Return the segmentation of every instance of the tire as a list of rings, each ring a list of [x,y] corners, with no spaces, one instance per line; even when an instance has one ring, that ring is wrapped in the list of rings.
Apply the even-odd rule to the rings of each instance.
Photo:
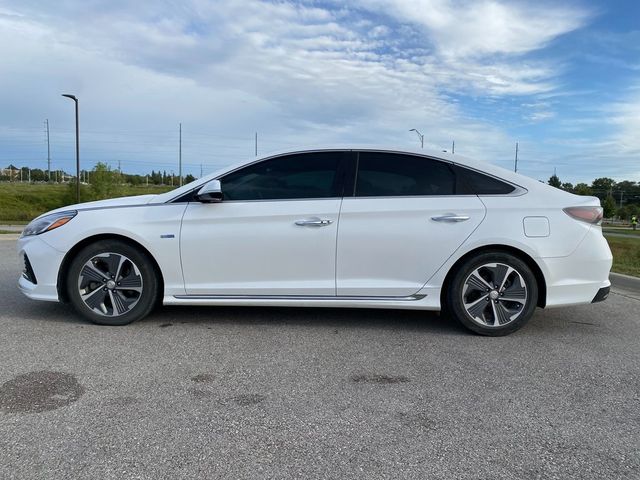
[[[125,325],[145,317],[156,306],[159,295],[159,280],[152,261],[147,254],[137,248],[119,240],[101,240],[89,245],[81,250],[72,261],[65,282],[69,298],[75,309],[84,317],[95,324],[106,325]]]
[[[447,293],[444,308],[450,315],[471,331],[485,336],[504,336],[516,331],[527,323],[536,309],[538,298],[538,288],[535,276],[526,263],[512,254],[500,251],[488,251],[467,259],[458,267],[451,279]]]

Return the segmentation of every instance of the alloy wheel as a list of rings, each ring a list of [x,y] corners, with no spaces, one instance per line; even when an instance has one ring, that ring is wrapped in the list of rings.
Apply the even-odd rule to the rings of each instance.
[[[116,317],[126,314],[138,303],[142,295],[143,287],[143,281],[139,269],[131,259],[119,253],[107,252],[98,254],[86,262],[80,272],[77,285],[81,300],[93,312],[103,316]]]
[[[515,321],[524,311],[528,296],[526,284],[521,273],[511,266],[503,263],[487,263],[475,269],[469,274],[464,282],[462,292],[462,300],[463,306],[469,316],[477,323],[483,326],[494,327],[501,327]]]

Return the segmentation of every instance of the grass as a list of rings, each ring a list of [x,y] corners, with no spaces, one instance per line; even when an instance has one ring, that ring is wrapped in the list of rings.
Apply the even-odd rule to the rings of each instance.
[[[0,186],[0,223],[9,224],[13,223],[20,224],[26,223],[44,212],[67,205],[75,203],[74,195],[68,185],[58,184],[35,184],[2,182]],[[153,193],[161,193],[171,190],[170,186],[125,186],[120,187],[120,196],[139,195]],[[88,201],[89,192],[82,192],[81,197],[82,201]]]
[[[611,229],[603,228],[603,232],[606,236],[607,233],[613,233],[617,234],[635,236],[639,236],[640,238],[640,226],[639,229],[635,230],[635,231],[630,228],[626,229]]]
[[[626,238],[605,236],[613,253],[613,264],[612,271],[619,273],[640,277],[640,240],[633,238]]]

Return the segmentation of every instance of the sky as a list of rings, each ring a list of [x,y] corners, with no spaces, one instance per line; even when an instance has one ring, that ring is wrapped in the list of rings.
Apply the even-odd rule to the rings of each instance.
[[[426,148],[449,151],[454,140],[456,153],[513,169],[515,142],[519,143],[518,172],[545,181],[556,171],[562,181],[590,183],[596,176],[640,181],[640,2],[633,0],[586,1],[400,0],[202,1],[69,1],[0,0],[0,164],[47,169],[47,148],[44,121],[49,120],[52,169],[75,170],[73,102],[60,96],[62,92],[79,97],[81,164],[90,170],[99,160],[128,173],[145,173],[154,169],[178,172],[179,126],[181,122],[183,173],[201,174],[254,157],[254,134],[258,133],[258,153],[329,143],[352,143],[417,148],[420,140],[412,129],[422,131]]]

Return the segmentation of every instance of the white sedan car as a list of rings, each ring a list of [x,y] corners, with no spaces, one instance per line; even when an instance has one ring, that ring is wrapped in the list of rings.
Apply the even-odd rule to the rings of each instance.
[[[123,325],[146,316],[157,305],[228,305],[389,308],[396,309],[443,310],[476,333],[502,336],[521,328],[537,308],[584,304],[604,300],[609,293],[612,256],[601,230],[602,210],[597,198],[577,196],[495,166],[452,155],[382,149],[328,148],[281,153],[224,169],[168,193],[112,199],[69,206],[41,215],[27,226],[17,244],[25,267],[18,287],[31,299],[70,302],[81,315],[98,324]]]

